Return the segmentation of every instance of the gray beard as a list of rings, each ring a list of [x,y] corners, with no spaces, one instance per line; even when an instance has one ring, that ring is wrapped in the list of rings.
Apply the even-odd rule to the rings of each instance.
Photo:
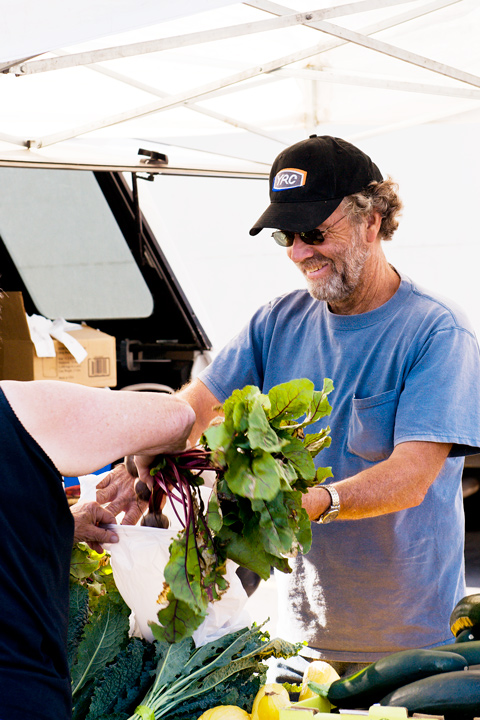
[[[332,273],[329,278],[316,281],[307,279],[307,288],[311,296],[316,300],[331,303],[336,303],[346,300],[356,288],[369,254],[369,247],[365,247],[361,240],[360,227],[354,229],[353,241],[348,247],[343,261],[337,261],[337,267],[332,260],[318,256],[329,263]],[[308,269],[309,261],[302,263],[303,268]],[[316,264],[317,259],[312,259],[312,265]]]

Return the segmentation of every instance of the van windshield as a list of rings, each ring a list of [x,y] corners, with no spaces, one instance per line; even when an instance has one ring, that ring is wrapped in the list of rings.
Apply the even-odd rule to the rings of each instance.
[[[47,318],[90,319],[138,318],[150,316],[153,310],[152,296],[92,171],[33,169],[27,172],[23,169],[0,167],[0,234],[39,312]]]

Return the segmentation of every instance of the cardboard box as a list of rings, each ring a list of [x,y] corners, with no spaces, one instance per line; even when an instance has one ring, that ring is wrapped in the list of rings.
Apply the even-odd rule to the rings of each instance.
[[[77,383],[94,387],[116,386],[116,350],[114,337],[85,325],[81,329],[69,332],[86,349],[87,357],[79,364],[63,344],[54,339],[56,357],[41,358],[37,357],[34,344],[31,339],[21,292],[8,292],[0,296],[0,379],[23,380],[35,380],[50,379]]]

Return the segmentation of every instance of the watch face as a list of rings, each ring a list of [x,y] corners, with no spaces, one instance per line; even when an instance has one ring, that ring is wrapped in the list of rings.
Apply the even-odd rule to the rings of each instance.
[[[320,517],[316,522],[320,524],[326,524],[332,521],[336,518],[338,514],[338,509],[333,509],[335,510],[330,509],[320,516]]]
[[[338,515],[338,509],[333,509],[335,510],[331,510],[327,513],[327,517],[326,522],[330,522],[334,520]]]
[[[325,490],[330,494],[331,499],[331,503],[329,508],[315,521],[319,524],[325,524],[330,522],[334,520],[338,516],[340,509],[340,501],[337,490],[332,486],[325,486]]]

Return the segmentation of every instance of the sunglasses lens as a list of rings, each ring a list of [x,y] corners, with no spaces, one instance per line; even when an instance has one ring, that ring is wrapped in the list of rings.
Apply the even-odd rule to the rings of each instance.
[[[277,244],[283,247],[289,247],[293,245],[294,237],[294,233],[287,231],[283,231],[279,230],[272,233],[272,236]]]
[[[303,242],[308,245],[316,245],[321,244],[324,240],[324,236],[322,232],[318,228],[302,233],[300,233],[300,237]]]
[[[316,245],[321,244],[324,240],[324,234],[318,229],[312,229],[314,230],[297,233],[303,242],[308,245]],[[292,231],[283,231],[279,230],[272,233],[272,236],[277,243],[278,244],[283,247],[290,247],[293,245],[296,233]]]

